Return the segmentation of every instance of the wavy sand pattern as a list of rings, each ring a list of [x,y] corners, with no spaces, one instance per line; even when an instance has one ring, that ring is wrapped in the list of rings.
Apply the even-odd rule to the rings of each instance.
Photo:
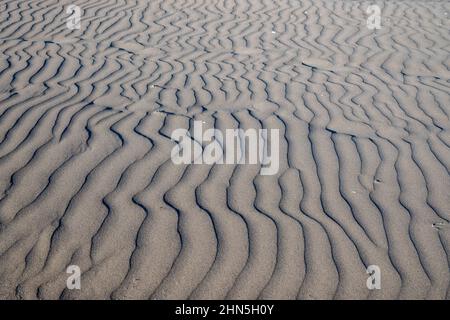
[[[8,0],[0,2],[0,299],[120,299],[129,298],[148,299],[257,299],[395,299],[450,299],[449,281],[450,227],[450,1],[238,0]],[[206,127],[280,129],[280,169],[277,175],[259,176],[260,165],[174,165],[170,158],[172,130],[192,127],[194,120],[203,120]],[[366,6],[376,3],[382,8],[382,29],[370,31],[366,26]],[[66,289],[67,265],[79,265],[82,271],[82,290]],[[382,272],[382,290],[367,290],[366,266],[379,265]],[[66,7],[73,3],[82,9],[81,30],[68,30]]]

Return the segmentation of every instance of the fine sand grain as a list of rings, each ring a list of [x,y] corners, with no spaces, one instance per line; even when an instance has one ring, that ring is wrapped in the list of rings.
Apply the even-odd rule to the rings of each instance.
[[[0,299],[397,299],[450,299],[450,204],[450,1],[250,0],[5,0],[0,2]],[[277,175],[260,175],[261,165],[204,164],[176,165],[171,161],[171,133],[178,128],[192,129],[195,120],[203,121],[204,128],[280,129],[280,165]],[[366,8],[373,3],[381,7],[381,29],[368,29]],[[66,285],[68,265],[81,267],[81,290],[69,290]],[[368,265],[381,267],[381,290],[369,290],[366,285]],[[81,7],[81,29],[68,29],[66,8],[71,4]]]

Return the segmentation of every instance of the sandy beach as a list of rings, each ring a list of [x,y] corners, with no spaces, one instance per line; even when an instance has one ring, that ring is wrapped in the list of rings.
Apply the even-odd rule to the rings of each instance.
[[[450,1],[400,0],[368,1],[338,0],[4,0],[0,2],[0,299],[450,299]],[[203,151],[209,142],[197,139],[195,123],[206,129],[269,132],[274,172],[262,175],[262,157],[255,163],[176,163],[173,158],[174,132],[186,132]],[[81,288],[68,287],[69,267],[79,268]],[[379,288],[370,288],[368,268],[379,272]],[[373,4],[381,9],[378,23],[366,9]],[[228,141],[217,145],[231,151]],[[243,150],[252,153],[248,142]]]

